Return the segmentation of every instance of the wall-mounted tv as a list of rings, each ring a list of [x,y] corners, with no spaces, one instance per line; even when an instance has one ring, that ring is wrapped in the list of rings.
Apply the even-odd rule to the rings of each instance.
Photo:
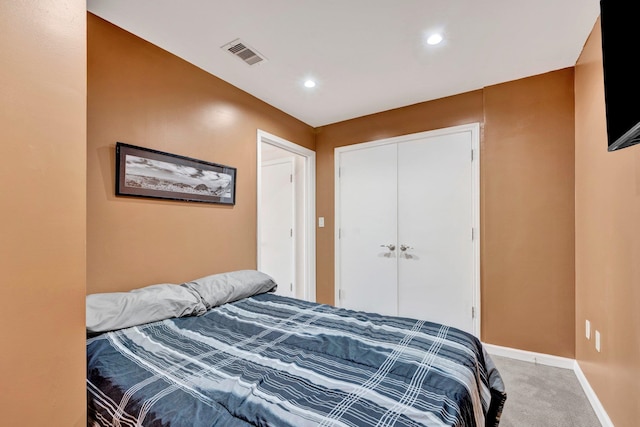
[[[613,151],[632,146],[640,143],[640,72],[635,62],[640,51],[640,32],[638,28],[638,20],[636,0],[600,0],[600,19],[602,38],[603,63],[608,151]]]

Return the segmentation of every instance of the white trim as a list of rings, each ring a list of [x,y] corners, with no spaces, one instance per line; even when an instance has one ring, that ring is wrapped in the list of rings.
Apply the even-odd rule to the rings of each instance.
[[[595,413],[603,427],[615,427],[605,410],[581,369],[577,360],[558,356],[505,347],[483,343],[483,345],[489,354],[549,366],[573,370]]]
[[[472,172],[472,210],[472,219],[474,232],[473,257],[474,261],[473,270],[473,305],[475,309],[475,316],[473,320],[473,334],[480,338],[481,330],[481,304],[480,297],[481,293],[480,274],[480,149],[480,127],[479,123],[466,124],[383,139],[359,143],[335,148],[334,153],[334,217],[335,221],[334,236],[334,301],[336,306],[340,306],[340,243],[339,239],[340,227],[340,186],[339,181],[340,153],[378,146],[403,142],[430,137],[435,137],[454,133],[471,132],[471,147],[473,151]]]
[[[339,155],[341,151],[336,147],[334,150],[334,227],[334,305],[338,307],[342,306],[341,300],[340,279],[341,264],[340,259],[340,217],[337,213],[341,212],[340,197],[340,157]]]
[[[473,325],[474,329],[474,335],[481,339],[481,317],[482,313],[481,294],[481,277],[480,273],[481,269],[481,250],[480,241],[481,237],[480,216],[480,123],[473,123],[465,126],[471,131],[472,145],[472,192],[473,240],[473,260],[474,264],[473,269],[473,277],[474,283],[473,290],[474,314],[475,316]]]
[[[573,370],[575,374],[599,420],[603,427],[614,427],[614,425],[609,417],[607,413],[597,396],[595,392],[590,385],[586,377],[582,371],[577,360],[576,359]]]
[[[305,271],[304,300],[316,302],[316,253],[315,204],[316,194],[315,190],[316,172],[316,152],[264,131],[257,129],[257,161],[256,165],[257,193],[257,205],[256,209],[257,233],[256,239],[257,247],[257,265],[260,269],[260,224],[261,162],[262,158],[261,149],[262,143],[269,144],[304,157],[305,165],[305,230]]]
[[[490,355],[495,355],[528,362],[566,369],[574,369],[575,359],[568,358],[552,355],[505,347],[483,343],[484,346]]]

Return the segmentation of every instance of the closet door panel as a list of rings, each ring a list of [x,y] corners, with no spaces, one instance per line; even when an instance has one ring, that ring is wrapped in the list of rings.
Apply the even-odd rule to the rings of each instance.
[[[397,235],[397,147],[394,143],[345,152],[340,155],[340,166],[339,217],[336,222],[340,224],[339,241],[340,262],[337,266],[341,293],[339,305],[351,309],[374,312],[390,315],[397,315],[397,250],[382,245],[396,246]]]
[[[404,142],[398,145],[398,251],[399,315],[434,321],[457,327],[470,332],[473,330],[472,308],[473,300],[473,257],[472,234],[473,216],[472,197],[471,136],[470,131],[431,137]],[[410,247],[402,251],[402,245]]]

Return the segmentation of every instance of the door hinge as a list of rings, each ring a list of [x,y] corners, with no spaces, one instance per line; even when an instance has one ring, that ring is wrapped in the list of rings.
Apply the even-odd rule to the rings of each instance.
[[[473,226],[471,229],[471,240],[474,240],[475,236],[475,231]]]
[[[475,160],[474,159],[474,151],[475,150],[471,149],[471,161]]]
[[[341,175],[341,167],[339,167],[338,170],[338,176],[340,179]]]
[[[294,175],[290,174],[290,183],[294,182],[293,181],[293,176]]]
[[[290,283],[290,291],[293,292],[293,285],[294,284]]]
[[[293,230],[291,227],[290,232],[290,237],[293,237]]]
[[[475,318],[475,307],[472,307],[472,311],[471,309],[472,314],[472,318]]]
[[[339,289],[338,293],[338,297],[340,301],[342,301],[344,297],[344,294],[342,289]]]
[[[338,231],[338,239],[342,238],[341,237],[341,228],[339,228]]]

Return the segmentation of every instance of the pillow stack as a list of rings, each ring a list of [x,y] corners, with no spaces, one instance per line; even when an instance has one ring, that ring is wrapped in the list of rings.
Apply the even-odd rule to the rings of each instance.
[[[271,277],[256,270],[240,270],[236,271],[212,275],[178,285],[174,284],[156,284],[126,292],[99,293],[86,295],[86,332],[96,333],[120,329],[166,319],[187,316],[200,315],[217,306],[262,293],[275,291],[277,285]]]

